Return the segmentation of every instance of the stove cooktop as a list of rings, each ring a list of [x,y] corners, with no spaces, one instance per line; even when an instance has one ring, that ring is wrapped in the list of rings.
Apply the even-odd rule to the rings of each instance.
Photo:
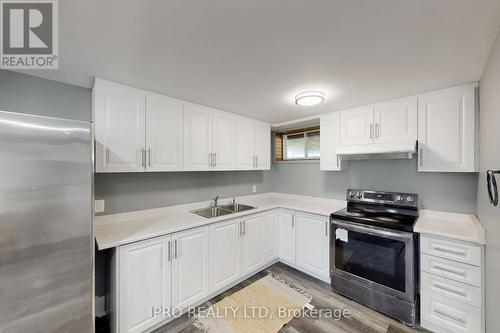
[[[368,225],[401,231],[412,232],[419,215],[418,208],[418,196],[414,194],[387,192],[364,191],[356,190],[348,190],[347,199],[348,203],[346,208],[342,209],[331,214],[331,219]]]

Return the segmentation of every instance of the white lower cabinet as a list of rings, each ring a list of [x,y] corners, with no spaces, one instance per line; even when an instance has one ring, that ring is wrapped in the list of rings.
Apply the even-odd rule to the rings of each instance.
[[[280,209],[278,219],[279,217],[279,257],[281,261],[290,265],[294,265],[296,262],[296,256],[295,252],[296,248],[295,233],[295,212],[291,210]]]
[[[180,232],[172,235],[173,254],[172,277],[172,301],[173,305],[181,308],[185,308],[193,304],[207,296],[209,292],[208,286],[209,278],[209,231],[208,227],[203,227]]]
[[[279,227],[278,222],[278,210],[274,210],[264,214],[264,229],[263,234],[264,240],[263,249],[264,261],[269,262],[274,260],[278,258]]]
[[[171,262],[168,256],[170,241],[170,236],[139,242],[120,247],[119,252],[120,261],[118,270],[119,282],[117,289],[119,296],[119,314],[117,319],[119,322],[119,332],[142,332],[163,320],[160,316],[155,317],[151,315],[151,306],[167,307],[171,306]]]
[[[484,323],[484,247],[476,244],[465,243],[436,237],[421,236],[420,242],[421,274],[421,326],[436,333],[481,333],[485,332]]]
[[[153,315],[155,309],[179,310],[194,306],[219,293],[278,260],[278,259],[306,273],[329,282],[328,271],[328,218],[320,216],[284,209],[275,209],[184,231],[122,246],[113,252],[112,260],[111,309],[112,333],[128,333],[149,332],[172,317],[168,314]]]
[[[238,279],[241,271],[240,252],[240,238],[241,224],[239,219],[215,224],[211,226],[210,241],[210,291],[213,292],[218,290]]]
[[[303,271],[323,280],[329,280],[329,221],[328,217],[298,212],[296,215],[296,265]]]
[[[242,273],[245,275],[253,271],[264,264],[263,247],[263,239],[264,215],[258,214],[242,220],[241,230],[242,240]]]

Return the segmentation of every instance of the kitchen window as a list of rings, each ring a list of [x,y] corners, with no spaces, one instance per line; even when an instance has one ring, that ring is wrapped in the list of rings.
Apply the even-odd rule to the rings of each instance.
[[[290,160],[313,159],[319,159],[320,155],[320,133],[319,128],[313,128],[303,129],[280,133],[276,133],[275,148],[275,152],[276,160]]]

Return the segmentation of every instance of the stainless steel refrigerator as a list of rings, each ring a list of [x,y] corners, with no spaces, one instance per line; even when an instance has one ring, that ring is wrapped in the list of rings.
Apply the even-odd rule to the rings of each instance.
[[[5,112],[0,112],[0,332],[16,333],[21,332],[93,332],[93,255],[94,247],[92,217],[93,181],[93,136],[91,123]]]

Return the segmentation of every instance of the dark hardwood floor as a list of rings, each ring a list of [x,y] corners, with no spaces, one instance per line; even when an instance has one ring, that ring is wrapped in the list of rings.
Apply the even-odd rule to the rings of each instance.
[[[317,309],[349,309],[351,315],[337,320],[331,318],[318,318],[313,319],[305,317],[295,318],[282,328],[280,332],[287,333],[328,333],[404,333],[429,332],[425,330],[408,328],[396,321],[344,297],[332,292],[329,285],[283,264],[278,263],[244,281],[222,294],[212,299],[204,305],[208,306],[239,290],[271,272],[278,275],[284,280],[291,283],[313,296],[311,303]],[[204,332],[193,325],[193,318],[183,315],[155,331],[155,333],[201,333]]]

